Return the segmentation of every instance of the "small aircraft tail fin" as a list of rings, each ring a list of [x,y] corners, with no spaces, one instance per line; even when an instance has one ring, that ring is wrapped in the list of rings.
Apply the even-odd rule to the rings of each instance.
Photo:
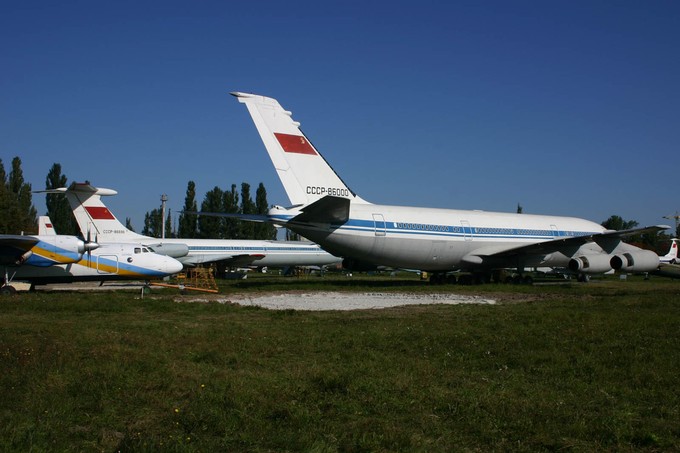
[[[662,262],[664,262],[673,264],[680,263],[680,259],[678,257],[678,243],[679,239],[675,238],[671,238],[671,245],[669,250],[667,254],[660,258]]]
[[[277,100],[259,95],[233,92],[238,101],[246,105],[287,194],[293,205],[308,205],[326,196],[346,198],[356,202],[367,203],[351,191],[311,143],[300,129],[300,123],[293,120],[291,112],[284,110]]]
[[[115,190],[95,187],[88,182],[78,183],[73,182],[68,188],[60,188],[41,191],[35,191],[42,193],[61,193],[66,195],[82,234],[86,238],[91,238],[95,241],[106,242],[117,242],[140,241],[146,238],[126,228],[105,205],[101,200],[101,196],[109,196],[118,194]]]
[[[39,225],[38,236],[56,236],[57,234],[54,228],[49,216],[39,216]]]

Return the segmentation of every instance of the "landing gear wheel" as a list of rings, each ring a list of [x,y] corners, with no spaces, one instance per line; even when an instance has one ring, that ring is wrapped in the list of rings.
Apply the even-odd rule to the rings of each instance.
[[[10,285],[5,285],[1,287],[0,288],[0,295],[3,296],[11,296],[16,294],[16,288]]]

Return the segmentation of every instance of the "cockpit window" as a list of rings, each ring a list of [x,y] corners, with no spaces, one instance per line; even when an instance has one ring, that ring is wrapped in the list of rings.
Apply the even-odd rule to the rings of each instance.
[[[139,247],[135,247],[134,249],[134,253],[137,254],[141,253],[141,248]]]
[[[143,249],[143,253],[149,253],[149,251],[145,246]]]

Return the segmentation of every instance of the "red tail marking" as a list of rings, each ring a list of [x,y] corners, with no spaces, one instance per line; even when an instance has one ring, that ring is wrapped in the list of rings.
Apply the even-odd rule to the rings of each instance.
[[[115,220],[115,218],[111,212],[105,207],[85,207],[85,208],[93,220]]]
[[[308,141],[302,136],[278,133],[274,133],[275,136],[285,152],[302,154],[313,155],[317,155],[317,153]]]

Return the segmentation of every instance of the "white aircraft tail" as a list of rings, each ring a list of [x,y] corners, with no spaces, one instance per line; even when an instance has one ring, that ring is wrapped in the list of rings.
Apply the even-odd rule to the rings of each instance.
[[[292,119],[292,113],[283,109],[277,100],[259,95],[233,92],[238,101],[246,105],[287,194],[293,205],[307,205],[327,196],[346,198],[356,202],[367,203],[352,192],[311,143],[299,128],[300,124]]]
[[[665,263],[669,263],[673,264],[680,263],[680,259],[678,257],[678,243],[679,239],[673,238],[671,241],[671,245],[669,250],[667,254],[661,257],[660,256],[660,261]]]
[[[67,188],[60,188],[36,192],[49,193],[61,193],[66,195],[81,232],[85,238],[91,238],[96,242],[122,242],[141,241],[147,238],[128,229],[120,222],[101,200],[101,196],[109,196],[118,194],[115,190],[95,187],[87,183],[73,183]]]
[[[49,216],[39,216],[39,225],[38,236],[56,236],[57,234],[54,228]]]

